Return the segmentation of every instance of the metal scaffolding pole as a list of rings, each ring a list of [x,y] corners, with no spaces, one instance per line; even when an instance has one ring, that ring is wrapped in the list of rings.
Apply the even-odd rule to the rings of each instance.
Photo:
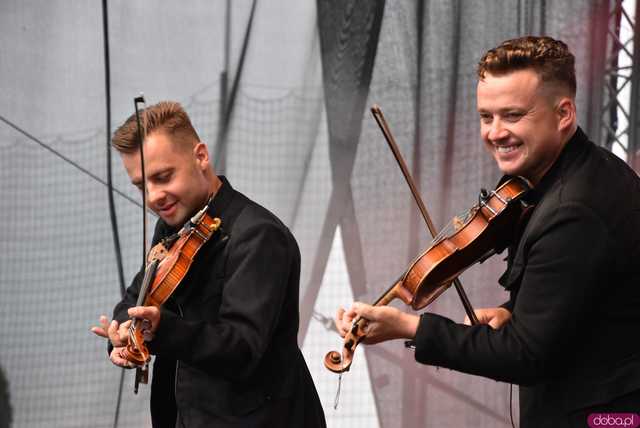
[[[601,122],[600,143],[624,159],[637,171],[640,158],[639,125],[640,113],[640,37],[636,29],[636,23],[640,6],[640,0],[636,0],[635,10],[631,10],[633,2],[621,0],[613,0],[609,10],[607,40],[607,56],[605,60],[606,67],[603,84],[603,101],[601,111]]]
[[[636,5],[634,18],[635,24],[633,35],[633,57],[631,77],[630,115],[629,126],[629,155],[628,162],[633,167],[636,172],[640,172],[640,32],[637,25],[638,19],[640,16],[640,0],[636,0]]]

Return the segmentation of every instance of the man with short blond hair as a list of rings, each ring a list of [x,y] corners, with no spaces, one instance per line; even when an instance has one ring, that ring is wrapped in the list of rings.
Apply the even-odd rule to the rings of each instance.
[[[325,427],[324,414],[310,374],[297,344],[300,255],[296,241],[287,227],[271,213],[232,188],[226,178],[215,175],[205,143],[201,142],[186,113],[177,102],[161,102],[142,111],[144,157],[148,206],[160,216],[153,238],[154,244],[178,231],[197,211],[206,206],[208,215],[222,219],[221,228],[203,245],[177,289],[159,310],[156,306],[136,306],[143,272],[137,274],[123,299],[115,308],[111,323],[104,315],[92,332],[109,339],[109,356],[113,364],[132,369],[124,351],[132,316],[143,321],[143,331],[149,351],[155,356],[151,392],[151,414],[154,427]],[[133,114],[114,134],[113,145],[119,152],[132,184],[144,190],[136,119]]]

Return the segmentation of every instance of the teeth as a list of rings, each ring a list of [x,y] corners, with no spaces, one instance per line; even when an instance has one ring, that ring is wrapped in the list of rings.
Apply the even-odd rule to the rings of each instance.
[[[496,151],[500,153],[508,153],[512,151],[516,150],[517,146],[496,146]]]

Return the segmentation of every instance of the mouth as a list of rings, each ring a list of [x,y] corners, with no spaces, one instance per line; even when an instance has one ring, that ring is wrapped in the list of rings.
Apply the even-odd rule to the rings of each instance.
[[[159,214],[164,217],[166,217],[170,216],[174,213],[177,203],[178,202],[174,202],[174,203],[169,204],[162,207],[158,209]]]
[[[514,152],[519,149],[522,145],[522,144],[501,145],[495,145],[494,143],[494,148],[496,153],[501,154],[509,154]]]

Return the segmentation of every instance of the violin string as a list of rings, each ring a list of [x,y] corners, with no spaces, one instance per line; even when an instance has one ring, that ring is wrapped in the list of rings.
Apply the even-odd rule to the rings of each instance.
[[[450,220],[438,233],[432,240],[432,245],[436,244],[443,240],[445,237],[450,236],[458,230],[454,224],[453,220]],[[464,211],[460,214],[454,218],[460,219],[463,225],[467,223],[470,216],[472,212],[472,208]]]
[[[340,395],[341,389],[342,373],[340,373],[338,379],[338,385],[336,393],[334,400],[334,404],[333,406],[334,410],[337,410],[339,402]]]

